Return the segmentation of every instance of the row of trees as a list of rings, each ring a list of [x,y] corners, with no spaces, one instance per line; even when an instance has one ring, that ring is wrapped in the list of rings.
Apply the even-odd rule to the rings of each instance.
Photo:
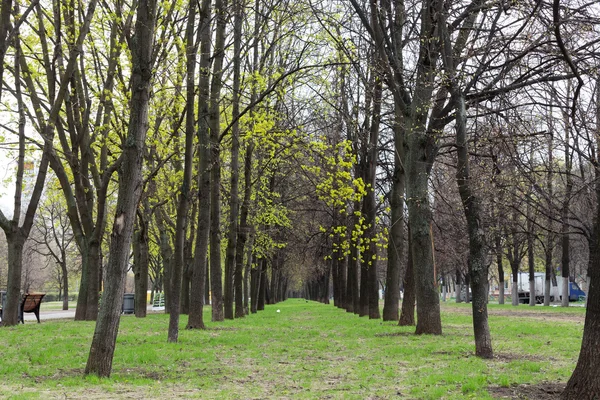
[[[600,382],[592,374],[599,361],[593,352],[599,318],[597,222],[587,216],[599,208],[596,163],[598,119],[597,52],[599,10],[593,5],[566,2],[410,1],[290,2],[285,0],[157,2],[38,1],[25,4],[7,0],[0,10],[0,46],[4,129],[13,139],[17,162],[13,218],[0,215],[8,246],[7,303],[3,325],[16,325],[24,242],[31,234],[44,188],[57,186],[81,260],[82,276],[75,320],[97,320],[86,373],[110,375],[126,273],[132,258],[138,299],[145,299],[149,274],[165,289],[170,317],[168,341],[177,342],[180,314],[188,314],[188,329],[203,328],[202,307],[210,299],[213,321],[242,317],[284,297],[289,289],[302,287],[308,297],[327,302],[331,283],[335,304],[357,314],[380,319],[378,288],[385,282],[384,319],[413,325],[416,298],[416,334],[442,334],[438,280],[448,274],[468,275],[472,291],[476,355],[493,357],[492,341],[487,321],[488,270],[495,253],[500,288],[504,283],[503,260],[509,261],[514,279],[526,252],[532,282],[537,248],[543,250],[548,282],[557,271],[569,278],[572,237],[585,237],[588,243],[590,285],[585,333],[579,364],[564,394],[567,399],[600,394]],[[32,154],[39,166],[24,205],[22,189],[26,154]],[[137,301],[136,316],[145,317],[145,300]],[[401,316],[398,309],[400,286],[405,292]]]

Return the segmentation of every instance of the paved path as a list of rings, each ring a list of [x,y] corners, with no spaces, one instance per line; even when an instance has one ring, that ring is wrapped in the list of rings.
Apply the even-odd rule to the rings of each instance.
[[[63,319],[73,319],[75,315],[75,306],[71,309],[67,310],[40,310],[40,320],[42,321],[46,320]],[[24,313],[24,318],[26,323],[32,321],[37,321],[34,313]],[[151,306],[148,307],[148,313],[153,311]],[[133,315],[132,313],[128,315]]]

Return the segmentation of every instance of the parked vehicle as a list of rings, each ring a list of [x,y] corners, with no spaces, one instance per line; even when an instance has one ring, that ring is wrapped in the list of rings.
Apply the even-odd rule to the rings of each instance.
[[[526,304],[530,302],[531,291],[530,290],[529,273],[523,272],[518,273],[517,286],[517,291],[520,304],[521,303]],[[544,300],[545,286],[545,273],[537,272],[534,274],[535,284],[535,299],[537,304],[542,304]],[[569,301],[577,301],[581,298],[586,296],[585,292],[578,286],[576,282],[569,282],[568,289],[568,293]],[[562,280],[568,278],[557,277],[557,286],[552,285],[550,289],[550,301],[554,302],[562,299],[562,287]],[[513,278],[511,274],[511,283]]]

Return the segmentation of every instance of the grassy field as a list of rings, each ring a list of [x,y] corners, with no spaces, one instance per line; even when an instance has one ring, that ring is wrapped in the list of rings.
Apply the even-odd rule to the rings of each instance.
[[[496,357],[491,361],[475,358],[469,305],[449,303],[442,306],[444,335],[437,337],[413,335],[414,327],[399,327],[395,324],[361,318],[333,307],[297,299],[290,299],[244,319],[219,323],[209,323],[206,331],[184,331],[187,316],[182,316],[179,344],[167,344],[168,315],[151,313],[145,320],[127,316],[122,318],[111,379],[82,376],[95,323],[59,320],[0,329],[0,346],[2,353],[0,364],[0,398],[32,399],[65,398],[105,399],[208,398],[228,399],[251,398],[286,398],[317,399],[326,398],[371,399],[404,398],[408,399],[523,398],[514,393],[521,387],[543,387],[564,384],[574,368],[581,341],[584,313],[582,308],[567,309],[519,306],[490,305],[490,321]],[[204,319],[211,320],[208,311]]]
[[[62,310],[63,305],[63,301],[56,301],[52,302],[42,302],[40,308],[41,312],[47,311]],[[69,304],[69,309],[75,309],[76,305],[76,301],[70,301]]]

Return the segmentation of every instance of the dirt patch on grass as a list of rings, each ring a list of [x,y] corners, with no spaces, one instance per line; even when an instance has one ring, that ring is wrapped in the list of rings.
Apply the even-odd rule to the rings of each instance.
[[[412,336],[416,335],[412,332],[391,332],[389,333],[377,333],[373,335],[376,337],[386,337],[405,336]]]
[[[491,387],[487,389],[490,395],[497,399],[506,399],[521,400],[525,399],[536,400],[556,400],[560,399],[560,395],[565,388],[565,384],[543,382],[539,384],[533,385],[526,384],[507,387]]]
[[[493,359],[506,362],[522,360],[536,362],[542,362],[550,360],[549,358],[536,355],[528,354],[501,353],[495,353]]]
[[[517,307],[519,310],[488,308],[488,316],[502,316],[514,318],[526,318],[547,321],[578,322],[583,323],[585,319],[585,314],[566,313],[537,311],[522,311],[520,307],[530,307],[526,305],[525,306]],[[472,311],[471,308],[453,307],[445,307],[442,309],[446,312],[468,315],[472,315]]]

